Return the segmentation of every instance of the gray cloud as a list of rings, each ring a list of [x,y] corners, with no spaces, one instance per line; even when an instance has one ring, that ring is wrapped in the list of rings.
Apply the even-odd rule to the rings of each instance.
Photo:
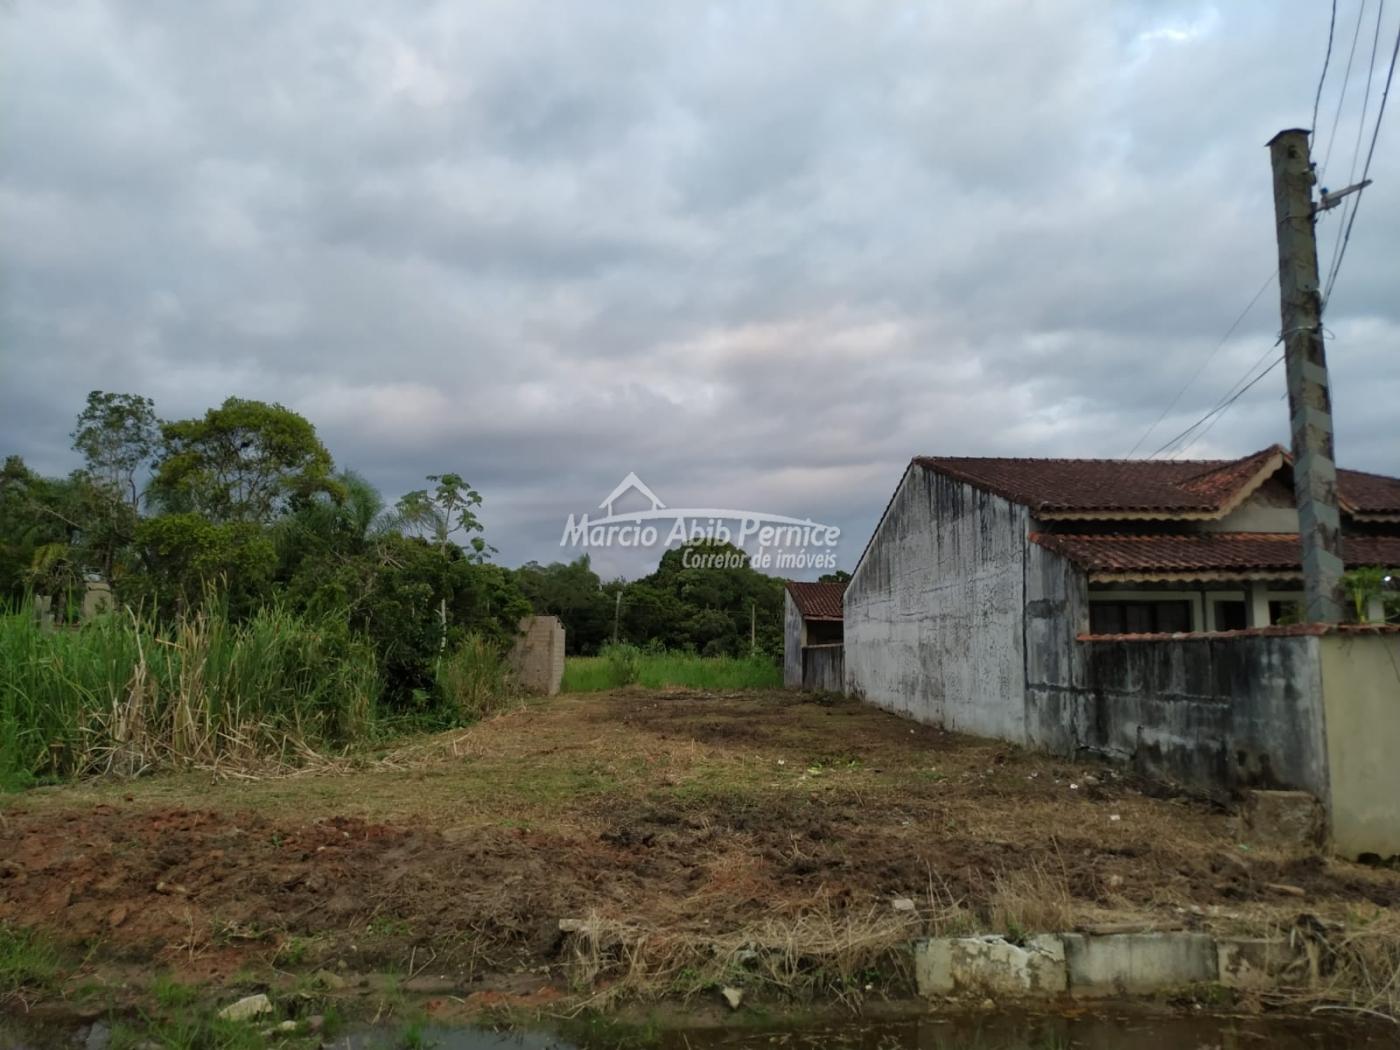
[[[88,388],[144,391],[171,417],[198,412],[231,394],[280,400],[312,418],[341,464],[364,471],[392,498],[436,470],[459,469],[485,493],[489,532],[506,562],[557,557],[563,517],[592,507],[630,469],[672,503],[740,505],[834,521],[847,531],[841,557],[851,565],[908,458],[915,453],[1121,455],[1207,356],[1275,263],[1266,139],[1309,118],[1327,11],[1317,4],[1133,3],[890,5],[870,2],[676,5],[378,4],[12,2],[5,11],[0,217],[7,235],[0,300],[0,445],[55,473],[73,465],[66,434]],[[1340,458],[1353,467],[1397,471],[1400,313],[1386,249],[1400,238],[1400,132],[1388,127],[1328,319]],[[1268,348],[1279,326],[1272,289],[1145,444],[1151,450],[1202,414]],[[1187,455],[1238,454],[1287,437],[1281,369],[1259,384]],[[1357,126],[1348,106],[1326,181],[1345,182]],[[1320,226],[1326,260],[1339,224],[1328,215]],[[1327,129],[1340,75],[1335,72],[1322,108]],[[637,571],[635,562],[599,560],[605,571]]]

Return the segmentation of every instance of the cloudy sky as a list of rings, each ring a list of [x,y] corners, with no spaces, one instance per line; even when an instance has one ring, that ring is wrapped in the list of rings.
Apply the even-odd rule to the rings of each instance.
[[[230,395],[281,401],[312,419],[339,464],[363,472],[392,499],[432,472],[458,470],[484,493],[488,535],[505,563],[557,559],[564,516],[592,509],[624,474],[635,470],[668,504],[755,508],[843,526],[842,564],[852,566],[906,461],[915,453],[1123,456],[1193,375],[1197,377],[1136,453],[1148,454],[1199,417],[1266,355],[1280,325],[1272,284],[1223,348],[1219,339],[1276,267],[1267,141],[1279,128],[1309,125],[1328,27],[1329,2],[991,2],[443,3],[8,0],[0,8],[0,447],[53,474],[76,465],[67,436],[88,389],[144,392],[168,419],[199,413]],[[1391,110],[1327,318],[1339,456],[1346,466],[1400,473],[1400,308],[1394,250],[1400,242],[1400,114]],[[1347,182],[1364,99],[1372,122],[1400,11],[1387,17],[1373,91],[1365,98],[1375,6],[1367,8],[1339,121],[1335,118],[1360,0],[1342,0],[1315,151],[1334,143],[1323,182]],[[1183,455],[1236,455],[1288,438],[1281,367],[1252,389]],[[1325,267],[1340,225],[1334,212],[1319,225]],[[604,573],[635,567],[596,556]]]

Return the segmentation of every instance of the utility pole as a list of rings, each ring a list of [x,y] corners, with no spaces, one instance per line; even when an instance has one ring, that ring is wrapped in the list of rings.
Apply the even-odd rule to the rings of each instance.
[[[614,622],[612,637],[613,644],[618,643],[619,634],[620,612],[623,588],[620,586],[616,595]]]
[[[1316,180],[1310,158],[1308,130],[1283,130],[1268,142],[1272,164],[1278,250],[1282,325],[1290,416],[1294,482],[1303,564],[1306,621],[1313,623],[1340,623],[1345,605],[1342,586],[1343,571],[1331,404],[1323,338],[1312,188]]]

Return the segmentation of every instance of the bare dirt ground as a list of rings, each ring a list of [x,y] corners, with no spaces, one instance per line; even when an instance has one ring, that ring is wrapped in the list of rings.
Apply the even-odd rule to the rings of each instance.
[[[1276,855],[1240,839],[1232,817],[1201,802],[1153,796],[1108,767],[1078,765],[917,725],[852,701],[826,703],[788,693],[624,692],[558,698],[342,767],[291,777],[213,780],[207,773],[88,783],[0,798],[0,923],[37,929],[101,964],[170,970],[189,980],[228,981],[255,971],[397,972],[406,982],[446,974],[445,987],[466,988],[486,975],[533,974],[543,984],[600,980],[645,972],[675,988],[705,979],[695,945],[718,944],[708,958],[787,938],[790,964],[804,953],[801,941],[885,944],[925,932],[1057,928],[1063,924],[1125,921],[1252,931],[1291,925],[1300,912],[1338,920],[1391,915],[1400,903],[1400,873],[1322,858]],[[588,952],[560,931],[560,920],[581,920]],[[691,953],[667,956],[657,947],[685,942]],[[894,909],[896,897],[914,900],[914,912]]]

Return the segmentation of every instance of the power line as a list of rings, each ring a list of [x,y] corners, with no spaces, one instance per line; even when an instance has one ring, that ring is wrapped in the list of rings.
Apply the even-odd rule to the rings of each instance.
[[[1315,96],[1311,127],[1315,137],[1320,101],[1331,57],[1336,24],[1337,6],[1337,0],[1332,0],[1327,43],[1324,61]]]
[[[1380,43],[1381,28],[1385,4],[1384,0],[1379,0],[1363,103],[1357,126],[1357,131],[1347,183],[1355,184],[1356,174],[1369,106],[1369,99],[1373,85],[1376,59]],[[1327,269],[1327,278],[1324,284],[1330,286],[1333,273],[1339,262],[1342,242],[1341,231],[1347,227],[1350,214],[1354,212],[1359,199],[1359,195],[1344,200],[1341,220],[1339,224],[1339,234],[1333,246],[1332,256]]]
[[[1358,13],[1354,34],[1342,80],[1341,88],[1323,161],[1319,169],[1320,174],[1326,170],[1332,151],[1350,78],[1351,70],[1364,16],[1367,0],[1362,0]]]
[[[1282,362],[1284,358],[1281,353],[1268,367],[1247,382],[1243,381],[1276,349],[1272,345],[1259,360],[1247,370],[1244,377],[1236,383],[1221,401],[1194,423],[1153,452],[1148,458],[1154,458],[1166,450],[1182,442],[1205,424],[1215,425],[1210,421],[1216,420],[1247,392]]]
[[[1236,318],[1210,352],[1155,420],[1132,447],[1124,458],[1131,459],[1133,455],[1145,442],[1171,411],[1231,337],[1278,275],[1277,267],[1265,280],[1263,284]]]
[[[1195,436],[1197,440],[1204,440],[1211,430],[1224,416],[1228,410],[1245,392],[1264,378],[1276,367],[1285,360],[1285,355],[1281,354],[1275,361],[1220,408],[1218,412],[1209,424]]]
[[[1213,407],[1189,426],[1166,442],[1146,458],[1151,459],[1172,448],[1194,432],[1216,414],[1224,403],[1246,382],[1250,376],[1267,358],[1273,351],[1276,342],[1245,370],[1244,374],[1218,399]]]
[[[1385,84],[1378,108],[1376,119],[1360,182],[1365,183],[1370,170],[1394,75],[1397,59],[1400,55],[1400,28],[1397,28],[1396,40],[1392,51]],[[1365,189],[1359,189],[1347,220],[1335,262],[1331,268],[1322,299],[1324,309],[1329,299],[1343,260],[1349,241],[1362,194]]]

